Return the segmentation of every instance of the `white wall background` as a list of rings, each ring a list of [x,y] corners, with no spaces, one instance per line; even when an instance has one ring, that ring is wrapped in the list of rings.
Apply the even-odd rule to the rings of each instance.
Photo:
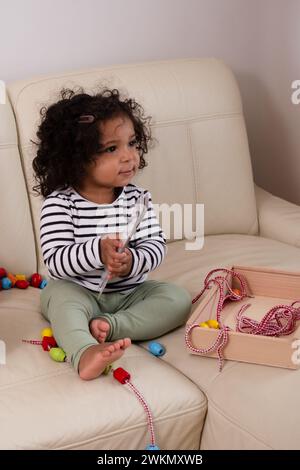
[[[300,107],[291,104],[291,82],[300,77],[299,62],[299,36],[300,0],[0,0],[0,78],[6,81],[27,78],[32,76],[111,64],[184,57],[213,56],[222,58],[233,68],[241,89],[245,112],[255,177],[256,182],[273,193],[300,204],[300,173],[298,131]]]
[[[295,80],[300,78],[300,0],[261,0],[259,4],[260,10],[260,18],[257,49],[256,53],[257,65],[252,75],[247,77],[249,84],[248,92],[244,96],[248,133],[256,183],[268,190],[295,203],[300,204],[300,105],[293,105],[291,101],[292,90],[291,83]]]

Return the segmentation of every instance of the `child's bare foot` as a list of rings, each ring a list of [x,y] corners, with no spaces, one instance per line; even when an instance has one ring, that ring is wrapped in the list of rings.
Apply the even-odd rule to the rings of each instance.
[[[108,322],[103,318],[96,318],[91,321],[89,326],[92,336],[100,343],[106,342],[105,341],[105,340],[109,332],[110,326]]]
[[[95,378],[101,375],[105,368],[105,367],[121,357],[124,353],[124,350],[131,345],[131,340],[128,338],[124,338],[116,341],[112,343],[105,343],[97,345],[93,345],[86,349],[81,356],[78,369],[80,378],[84,380],[90,380]]]

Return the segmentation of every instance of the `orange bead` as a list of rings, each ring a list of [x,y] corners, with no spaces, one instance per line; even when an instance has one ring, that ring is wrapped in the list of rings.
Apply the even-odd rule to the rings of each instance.
[[[237,288],[235,288],[231,290],[236,294],[236,295],[241,296],[241,290]]]
[[[17,281],[16,277],[11,273],[8,273],[7,276],[7,278],[11,280],[12,283],[11,287],[14,287]]]

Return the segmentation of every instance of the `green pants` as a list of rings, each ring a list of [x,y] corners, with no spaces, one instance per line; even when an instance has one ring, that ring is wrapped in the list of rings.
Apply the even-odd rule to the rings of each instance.
[[[115,293],[103,293],[97,300],[97,294],[71,281],[57,280],[50,280],[47,286],[41,291],[41,306],[43,315],[51,324],[54,336],[59,346],[63,348],[74,367],[77,371],[81,355],[88,347],[99,343],[90,333],[89,324],[93,318],[103,317],[110,323],[110,331],[106,341],[112,341],[127,337],[137,341],[148,340],[160,336],[184,323],[191,309],[191,298],[187,291],[180,287],[169,283],[152,280],[146,281],[127,294]]]

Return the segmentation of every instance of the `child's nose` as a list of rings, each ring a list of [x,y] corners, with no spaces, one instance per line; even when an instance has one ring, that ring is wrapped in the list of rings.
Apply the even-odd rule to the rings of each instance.
[[[133,159],[133,154],[132,149],[124,148],[126,149],[123,149],[122,155],[121,157],[122,161],[127,161]]]

